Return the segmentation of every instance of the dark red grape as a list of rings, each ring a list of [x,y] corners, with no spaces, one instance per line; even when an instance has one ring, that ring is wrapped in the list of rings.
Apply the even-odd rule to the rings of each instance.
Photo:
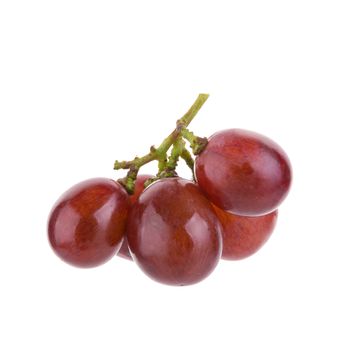
[[[277,210],[266,215],[253,217],[243,216],[238,216],[228,212],[224,211],[213,205],[215,211],[222,225],[222,231],[223,245],[222,258],[229,260],[237,260],[245,258],[253,254],[260,249],[260,248],[268,239],[273,231],[276,224],[277,216]]]
[[[214,204],[220,208],[238,215],[249,216],[264,215],[276,209],[286,196],[289,190],[291,182],[291,166],[287,155],[276,143],[264,136],[248,131],[237,129],[229,129],[217,133],[210,137],[208,144],[202,153],[196,158],[195,167],[196,179],[200,188]]]
[[[135,185],[134,193],[129,197],[131,205],[135,203],[142,192],[143,192],[144,188],[144,184],[148,179],[152,177],[152,175],[141,174],[139,175],[138,175],[136,180]],[[126,237],[125,237],[119,251],[117,255],[126,259],[132,260],[132,258],[129,250],[128,243]]]
[[[186,285],[195,283],[200,281],[210,274],[217,264],[221,256],[222,249],[221,226],[211,204],[201,192],[196,184],[190,181],[179,178],[168,178],[157,181],[144,191],[132,208],[128,218],[127,235],[130,250],[133,258],[143,271],[150,277],[159,282],[174,285]]]
[[[122,186],[118,183],[110,179],[100,178],[93,178],[77,184],[64,193],[58,200],[50,213],[48,225],[48,236],[52,247],[56,254],[66,262],[79,267],[93,267],[102,264],[112,257],[118,250],[121,244],[125,230],[127,215],[129,207],[129,200],[128,195]]]

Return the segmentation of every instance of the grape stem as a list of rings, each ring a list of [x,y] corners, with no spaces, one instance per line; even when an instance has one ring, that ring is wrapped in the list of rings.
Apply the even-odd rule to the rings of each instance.
[[[203,151],[206,146],[208,142],[207,138],[204,138],[196,136],[192,132],[185,128],[181,131],[181,135],[190,143],[190,147],[192,148],[194,156],[199,154]]]
[[[118,180],[125,188],[129,194],[133,194],[136,179],[139,169],[144,165],[152,161],[157,160],[158,162],[158,171],[157,175],[153,180],[165,177],[177,176],[175,170],[180,157],[184,159],[187,165],[193,170],[194,161],[190,153],[186,148],[186,145],[184,139],[189,142],[194,154],[195,155],[199,154],[205,147],[208,142],[206,138],[197,137],[191,132],[187,128],[209,96],[208,94],[199,94],[197,98],[185,115],[176,122],[176,128],[163,141],[158,148],[151,146],[149,153],[141,157],[135,157],[134,160],[128,161],[115,161],[114,166],[114,170],[125,169],[130,169],[125,177]],[[168,158],[167,153],[172,145],[171,153]]]

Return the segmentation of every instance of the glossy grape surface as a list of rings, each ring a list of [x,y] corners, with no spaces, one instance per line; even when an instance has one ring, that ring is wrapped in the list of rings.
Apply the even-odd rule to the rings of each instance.
[[[50,213],[48,225],[48,233],[49,241],[56,254],[66,262],[79,267],[93,267],[102,264],[115,255],[121,244],[125,230],[127,215],[129,207],[129,200],[128,195],[122,186],[116,182],[110,179],[100,178],[93,178],[77,184],[64,193],[58,200]]]
[[[249,216],[258,216],[274,211],[287,195],[291,182],[291,168],[289,160],[285,152],[273,141],[262,135],[241,129],[229,129],[217,133],[209,138],[209,143],[201,154],[196,158],[195,167],[196,180],[201,189],[214,204],[220,208],[238,215]]]
[[[223,245],[222,258],[229,260],[237,260],[245,258],[255,253],[261,248],[271,235],[275,227],[277,219],[277,210],[266,215],[253,217],[242,216],[238,216],[228,212],[224,211],[213,205],[215,211],[222,225],[222,231]]]
[[[144,184],[148,179],[152,177],[152,175],[143,174],[139,174],[136,179],[134,193],[129,197],[131,205],[133,205],[137,200],[141,193],[143,192],[144,188]],[[129,249],[127,238],[125,237],[119,251],[117,255],[126,259],[132,260],[132,258]]]
[[[186,285],[198,282],[210,274],[217,264],[221,256],[222,247],[221,226],[210,203],[203,195],[196,184],[190,181],[179,178],[161,179],[148,187],[141,195],[132,208],[128,219],[127,236],[129,245],[133,258],[143,271],[150,277],[159,282],[174,285]]]

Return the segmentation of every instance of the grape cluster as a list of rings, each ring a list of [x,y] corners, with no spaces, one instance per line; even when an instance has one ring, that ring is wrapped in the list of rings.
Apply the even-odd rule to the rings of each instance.
[[[73,186],[58,199],[49,216],[48,229],[49,242],[57,255],[70,264],[80,267],[93,267],[104,263],[116,254],[134,261],[150,277],[159,282],[171,285],[188,285],[201,281],[213,271],[220,259],[236,260],[248,257],[257,251],[267,240],[275,227],[278,207],[287,195],[291,184],[291,167],[287,155],[275,142],[260,134],[238,129],[228,129],[217,133],[209,138],[201,149],[194,152],[197,156],[193,164],[194,179],[188,180],[180,177],[173,171],[169,172],[169,167],[162,168],[157,177],[138,174],[133,162],[119,163],[129,168],[128,177],[120,182],[104,178],[97,178],[84,181]],[[170,144],[175,145],[186,133],[177,133]],[[194,149],[202,138],[192,138],[190,146]],[[186,153],[187,163],[191,164]]]

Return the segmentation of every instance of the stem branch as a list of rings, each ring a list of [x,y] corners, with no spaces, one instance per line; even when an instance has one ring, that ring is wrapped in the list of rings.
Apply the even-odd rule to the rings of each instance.
[[[204,138],[196,136],[190,131],[186,128],[184,128],[183,130],[182,128],[181,135],[188,141],[189,141],[191,147],[193,151],[193,154],[196,155],[200,154],[204,149],[206,146],[208,142],[208,139],[204,137]]]
[[[134,190],[135,181],[139,170],[142,166],[154,160],[158,160],[158,175],[167,171],[164,170],[171,170],[175,172],[177,161],[180,156],[184,158],[193,170],[193,165],[189,159],[188,150],[184,151],[184,146],[182,137],[187,138],[189,131],[186,129],[198,112],[208,98],[209,94],[199,94],[199,95],[193,104],[184,116],[177,121],[176,127],[163,141],[158,148],[152,146],[149,153],[141,157],[137,157],[131,161],[115,161],[114,166],[114,170],[125,169],[129,169],[127,176],[119,181],[125,187],[128,192],[132,194]],[[173,151],[168,161],[167,156],[167,152],[173,144]],[[196,142],[194,139],[193,142],[190,141],[192,149],[195,150],[197,146],[192,147]],[[196,137],[192,134],[194,138]]]

